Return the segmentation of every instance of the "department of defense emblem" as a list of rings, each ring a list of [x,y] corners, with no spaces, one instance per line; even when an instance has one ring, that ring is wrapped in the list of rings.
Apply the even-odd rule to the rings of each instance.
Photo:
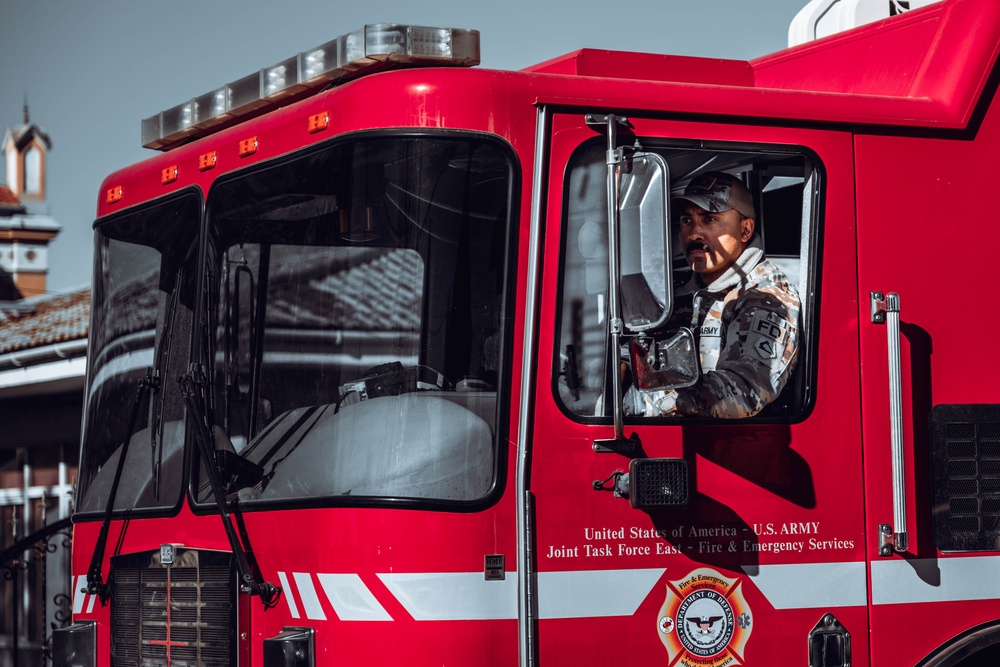
[[[721,667],[742,663],[744,650],[752,630],[752,614],[742,594],[740,580],[725,577],[713,569],[701,568],[691,572],[684,579],[669,582],[666,587],[666,599],[658,615],[658,634],[667,651],[669,664],[684,667]]]

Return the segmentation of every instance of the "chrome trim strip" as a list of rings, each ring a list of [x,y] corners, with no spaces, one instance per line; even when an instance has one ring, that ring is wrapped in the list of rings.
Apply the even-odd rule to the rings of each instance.
[[[533,498],[527,482],[530,463],[530,430],[533,424],[532,413],[535,381],[536,339],[536,325],[541,267],[542,226],[545,194],[545,175],[548,158],[548,138],[550,134],[551,115],[547,107],[541,105],[536,112],[536,131],[528,257],[519,417],[517,440],[516,500],[517,544],[519,666],[524,667],[534,666],[537,581],[535,576],[532,547],[533,533]]]

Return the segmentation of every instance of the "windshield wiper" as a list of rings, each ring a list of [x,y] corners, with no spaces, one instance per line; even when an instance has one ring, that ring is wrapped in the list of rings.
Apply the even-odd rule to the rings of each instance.
[[[98,595],[103,605],[107,600],[109,592],[109,584],[103,581],[102,566],[112,514],[130,442],[135,433],[135,427],[138,415],[143,399],[151,389],[156,389],[158,381],[154,374],[154,368],[148,367],[145,376],[138,382],[135,400],[133,404],[125,437],[120,449],[120,453],[110,490],[104,515],[87,576],[87,586],[85,592]]]
[[[248,554],[253,552],[244,548],[235,532],[224,493],[215,453],[214,438],[199,396],[198,385],[207,386],[207,380],[203,379],[199,382],[194,376],[196,369],[179,378],[182,393],[196,431],[195,438],[205,466],[215,501],[221,517],[230,546],[236,559],[236,563],[243,591],[260,597],[265,606],[269,607],[275,603],[281,591],[280,587],[265,581],[256,564]],[[240,512],[238,501],[232,505],[238,521]]]
[[[102,567],[110,525],[118,490],[131,441],[136,431],[136,423],[143,400],[151,391],[159,396],[157,402],[151,406],[152,412],[150,422],[151,464],[155,499],[159,501],[159,475],[162,463],[161,433],[164,396],[162,389],[162,372],[168,365],[172,340],[172,334],[180,287],[183,279],[183,266],[177,272],[165,315],[164,327],[154,355],[154,365],[147,368],[145,376],[139,380],[135,397],[129,419],[126,435],[122,443],[99,534],[88,572],[86,592],[98,595],[103,603],[107,600],[109,589],[108,583],[103,580]]]
[[[161,379],[163,371],[169,367],[169,360],[172,343],[172,336],[180,289],[182,284],[184,270],[181,266],[177,272],[164,320],[164,329],[160,337],[158,348],[155,354],[153,371],[154,385],[151,389],[158,394],[158,399],[153,408],[150,424],[151,463],[152,469],[154,500],[159,502],[159,485],[163,454],[162,437],[162,421],[165,393],[162,389],[162,383]]]

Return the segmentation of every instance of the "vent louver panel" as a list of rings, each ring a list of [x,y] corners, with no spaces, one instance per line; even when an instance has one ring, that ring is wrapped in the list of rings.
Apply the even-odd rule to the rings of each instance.
[[[978,404],[936,405],[931,411],[930,422],[934,541],[941,551],[1000,551],[1000,405]]]
[[[236,660],[235,641],[237,588],[233,556],[228,553],[176,548],[172,563],[162,563],[160,551],[112,557],[112,631],[111,667],[234,667]]]

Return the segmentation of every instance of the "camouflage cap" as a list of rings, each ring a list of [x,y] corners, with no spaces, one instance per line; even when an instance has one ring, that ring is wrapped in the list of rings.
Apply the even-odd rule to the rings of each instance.
[[[755,218],[752,195],[742,181],[736,177],[723,172],[706,172],[693,179],[686,187],[683,194],[675,196],[674,200],[683,200],[693,203],[706,211],[719,212],[734,209],[745,216],[751,218]]]

